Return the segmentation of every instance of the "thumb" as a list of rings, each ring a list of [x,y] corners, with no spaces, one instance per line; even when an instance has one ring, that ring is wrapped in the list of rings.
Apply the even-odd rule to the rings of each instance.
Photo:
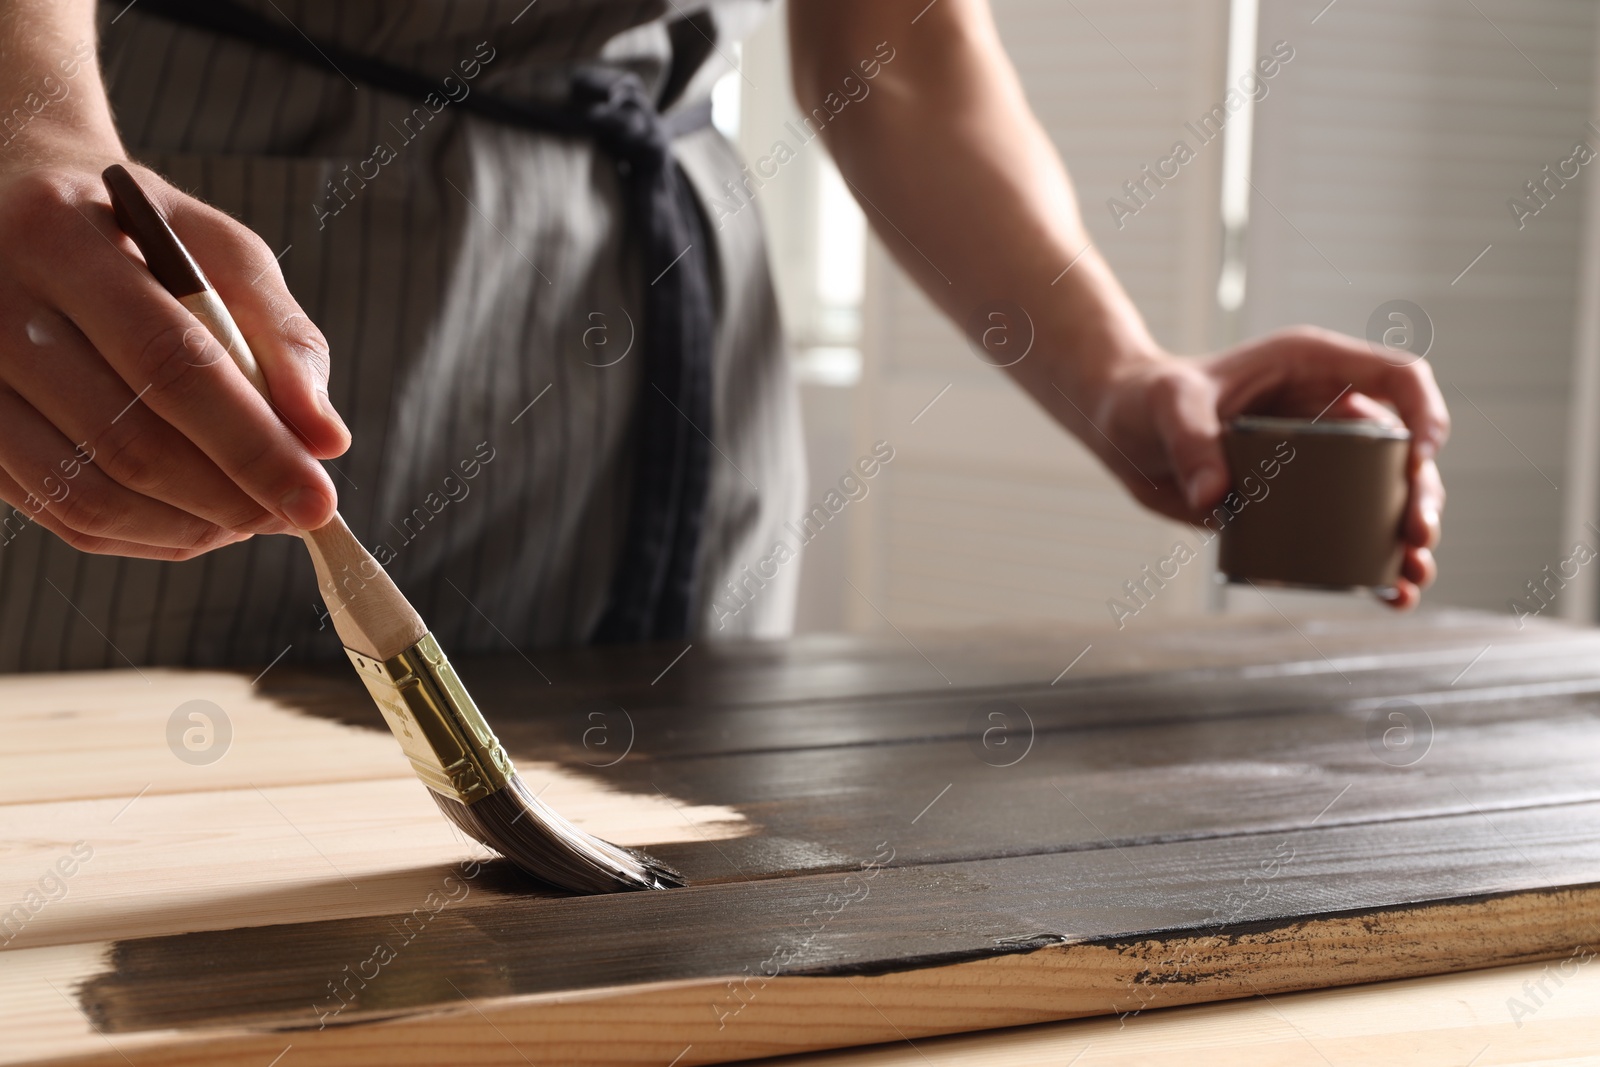
[[[1154,425],[1166,449],[1170,467],[1187,504],[1196,513],[1206,510],[1226,493],[1230,480],[1220,441],[1221,426],[1216,409],[1216,392],[1204,378],[1185,369],[1159,379],[1152,385],[1150,398]]]
[[[328,459],[346,452],[351,440],[349,431],[331,404],[327,386],[331,365],[328,343],[288,290],[277,261],[266,244],[255,233],[222,212],[172,190],[161,204],[178,236],[188,246],[238,324],[267,381],[272,407],[317,459]]]

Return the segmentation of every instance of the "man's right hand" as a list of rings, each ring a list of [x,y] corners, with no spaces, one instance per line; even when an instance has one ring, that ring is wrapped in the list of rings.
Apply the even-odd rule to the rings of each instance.
[[[336,506],[335,488],[317,460],[340,455],[350,438],[327,398],[327,344],[288,292],[272,253],[256,235],[226,215],[176,190],[149,171],[136,168],[139,181],[211,278],[264,368],[273,403],[258,395],[215,338],[151,276],[134,246],[117,228],[99,173],[113,158],[93,157],[0,171],[0,498],[84,551],[182,560],[255,534],[316,528],[330,519]]]
[[[126,160],[94,61],[94,0],[0,0],[0,117],[6,116],[0,136],[0,501],[0,547],[24,525],[19,512],[83,551],[172,560],[185,559],[254,534],[317,528],[334,516],[337,493],[318,461],[344,453],[350,436],[328,400],[328,345],[288,291],[272,251],[251,230]],[[115,221],[100,174],[113,161],[128,165],[227,303],[268,380],[271,404],[260,396],[198,319],[160,287]]]

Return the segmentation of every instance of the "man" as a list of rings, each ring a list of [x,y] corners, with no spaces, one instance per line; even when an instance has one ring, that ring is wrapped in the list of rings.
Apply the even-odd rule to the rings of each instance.
[[[707,201],[741,173],[736,153],[698,117],[721,53],[761,15],[761,0],[499,0],[146,2],[94,11],[90,0],[5,0],[0,38],[0,310],[0,497],[13,507],[0,528],[0,669],[247,662],[338,655],[301,545],[281,534],[323,524],[338,506],[455,655],[527,644],[678,637],[706,629],[721,584],[754,561],[802,506],[801,438],[755,211],[705,227],[685,189]],[[1388,403],[1414,433],[1404,575],[1392,602],[1408,608],[1431,580],[1443,489],[1433,462],[1449,420],[1426,362],[1397,367],[1355,340],[1312,329],[1287,331],[1202,360],[1162,352],[1084,232],[1069,181],[1003,54],[985,0],[790,0],[795,89],[804,111],[875,62],[871,102],[843,109],[821,132],[845,177],[871,205],[867,215],[903,267],[957,323],[993,299],[1027,306],[1035,318],[1035,351],[1006,371],[1101,458],[1143,504],[1171,518],[1198,520],[1226,493],[1219,421],[1241,411],[1386,417]],[[136,171],[228,303],[266,371],[272,403],[260,399],[188,314],[157,287],[112,221],[99,171],[130,156],[154,168]],[[735,623],[740,634],[774,635],[787,629],[797,571],[789,567]]]

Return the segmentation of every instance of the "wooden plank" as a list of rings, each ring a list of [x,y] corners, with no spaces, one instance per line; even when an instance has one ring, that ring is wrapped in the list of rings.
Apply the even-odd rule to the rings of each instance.
[[[691,841],[659,849],[663,857],[703,879],[767,873],[777,866],[826,867],[839,864],[823,846],[842,840],[866,840],[890,827],[903,860],[921,863],[1284,831],[1316,825],[1348,825],[1600,800],[1600,716],[1565,699],[1517,704],[1505,701],[1433,706],[1431,748],[1412,766],[1392,766],[1372,751],[1368,716],[1292,712],[1187,725],[1038,733],[1027,756],[1010,766],[990,766],[967,741],[804,750],[618,765],[606,774],[619,790],[656,786],[703,804],[732,807],[762,831],[711,845]],[[767,850],[774,843],[815,842],[815,859]]]
[[[486,660],[462,665],[475,695],[513,755],[552,756],[591,766],[606,762],[607,753],[585,743],[603,735],[591,727],[604,724],[606,736],[632,738],[635,752],[656,757],[855,745],[971,736],[975,714],[986,702],[1004,700],[1024,707],[1036,730],[1235,716],[1257,712],[1324,708],[1366,712],[1389,700],[1406,699],[1426,706],[1441,700],[1521,700],[1538,695],[1600,695],[1600,634],[1547,629],[1540,643],[1500,644],[1480,640],[1418,650],[1406,646],[1332,660],[1260,664],[1247,668],[1202,667],[1082,677],[1072,676],[1051,686],[1049,678],[878,694],[867,675],[859,676],[862,694],[837,692],[827,697],[728,704],[714,698],[722,664],[701,665],[700,688],[666,692],[598,683],[591,689],[530,690],[525,663]],[[351,724],[379,728],[382,723],[358,689],[340,673],[293,675],[294,689],[275,692],[285,704]],[[1219,650],[1238,635],[1229,629],[1212,635]]]
[[[523,772],[548,801],[588,830],[658,852],[699,883],[850,868],[862,859],[858,849],[891,832],[901,863],[944,863],[1006,855],[1122,848],[1140,844],[1505,810],[1600,799],[1600,720],[1561,701],[1519,706],[1516,718],[1501,722],[1500,706],[1474,702],[1435,709],[1437,748],[1414,767],[1393,768],[1372,756],[1362,721],[1331,714],[1256,716],[1185,729],[1139,727],[1041,735],[1036,750],[1012,767],[987,766],[962,741],[621,764],[634,770],[602,789],[573,772],[527,762]],[[381,913],[424,896],[442,868],[479,853],[444,823],[413,778],[229,790],[15,806],[4,813],[25,836],[7,857],[14,869],[33,879],[74,841],[90,842],[98,858],[75,877],[72,898],[42,913],[17,935],[16,947],[290,921],[312,906],[332,918]],[[198,887],[174,888],[162,876],[174,868],[189,871]],[[230,884],[249,886],[218,907],[207,894]]]
[[[1508,721],[1506,686],[1450,692],[1451,704],[1431,704],[1438,744],[1418,765],[1396,769],[1374,757],[1366,737],[1367,699],[1325,710],[1285,707],[1293,698],[1275,689],[1270,711],[1175,725],[1177,695],[1196,689],[1145,681],[1132,727],[1104,727],[1105,705],[1040,707],[1037,722],[1059,721],[1038,734],[1028,755],[1012,766],[990,766],[963,740],[746,753],[734,757],[652,760],[644,750],[605,770],[522,761],[525,776],[558,808],[594,832],[653,848],[699,881],[843,868],[855,861],[836,842],[869,839],[894,815],[903,860],[934,862],[1294,828],[1571,801],[1600,797],[1600,720],[1567,698],[1522,699]],[[299,719],[267,701],[231,704],[238,725],[233,750],[212,767],[190,768],[159,746],[131,747],[135,721],[149,709],[78,712],[76,721],[96,742],[127,793],[103,800],[13,813],[37,843],[13,854],[23,871],[45,867],[72,840],[102,843],[115,818],[139,848],[91,871],[73,901],[144,915],[136,895],[161,871],[180,865],[218,884],[239,879],[256,840],[267,855],[290,862],[284,877],[332,876],[317,850],[346,857],[339,865],[354,881],[418,864],[449,864],[465,855],[411,778],[340,784],[315,794],[268,784],[299,750],[335,745],[356,777],[404,768],[386,732]],[[24,720],[19,737],[36,758],[17,761],[12,784],[55,773],[36,753],[48,746],[50,716],[40,713],[32,733]],[[29,927],[23,945],[86,920],[68,909]],[[227,827],[209,834],[162,834],[159,827],[203,824],[208,818]],[[144,771],[167,775],[122,815]],[[156,798],[193,787],[198,771],[214,787],[172,804]],[[278,920],[285,915],[268,909],[231,916],[235,923]],[[1224,702],[1207,700],[1208,712],[1221,715]],[[1069,728],[1078,713],[1088,721],[1083,729]]]
[[[1067,679],[1193,669],[1208,671],[1253,666],[1277,673],[1315,673],[1427,651],[1467,650],[1457,669],[1488,644],[1504,649],[1589,633],[1544,619],[1528,619],[1520,629],[1513,619],[1478,612],[1436,611],[1404,617],[1301,620],[1299,633],[1274,617],[1199,620],[1180,624],[1156,619],[1119,631],[1109,626],[1002,626],[916,634],[914,647],[898,636],[808,635],[787,641],[698,642],[674,665],[685,644],[545,650],[474,667],[473,689],[510,685],[521,698],[501,709],[508,714],[565,700],[613,701],[631,709],[671,705],[704,709],[933,693],[955,686],[966,689],[1050,682],[1090,644],[1094,649],[1074,666]],[[263,678],[264,688],[293,687],[296,671],[276,668]]]
[[[15,752],[0,758],[0,909],[24,898],[79,840],[95,849],[0,950],[0,1062],[269,1062],[292,1042],[296,1058],[345,1062],[702,1062],[1252,994],[1308,987],[1559,956],[1600,934],[1600,634],[1458,614],[1435,620],[1282,624],[1272,620],[1118,635],[1094,668],[1058,678],[1087,631],[916,636],[916,648],[849,640],[696,648],[662,675],[680,648],[539,654],[548,686],[521,660],[462,666],[533,786],[587,829],[647,848],[684,868],[694,885],[672,893],[572,899],[534,892],[502,863],[462,869],[476,852],[437,816],[350,678],[311,671],[108,673],[0,678],[0,701],[17,716]],[[168,749],[165,720],[184,699],[214,699],[236,727],[225,758],[194,767]],[[1394,767],[1369,745],[1368,721],[1397,697],[1427,711],[1433,744],[1422,761]],[[994,700],[1024,706],[1034,723],[1025,757],[1005,767],[986,762],[971,717]],[[582,743],[588,713],[625,697],[623,752]],[[334,989],[396,937],[405,941],[370,981]],[[928,656],[958,684],[930,686]]]
[[[8,841],[0,892],[0,943],[13,949],[86,941],[293,922],[312,914],[334,919],[404,912],[438,885],[441,870],[491,854],[445,821],[414,776],[403,779],[144,796],[129,806],[123,799],[18,805],[2,809]],[[749,825],[730,809],[672,803],[599,789],[569,773],[543,774],[535,764],[526,781],[575,824],[622,844],[651,846],[685,840],[712,842],[749,832]],[[74,869],[65,895],[8,928],[3,910],[20,900],[78,843],[92,855]],[[504,890],[484,889],[484,893],[553,895],[526,880],[503,880]]]
[[[515,757],[530,762],[560,757],[581,773],[597,775],[619,755],[583,742],[600,738],[643,759],[811,748],[839,748],[892,741],[973,740],[984,721],[973,716],[994,701],[1017,706],[1038,734],[1103,727],[1324,712],[1364,717],[1392,700],[1408,700],[1436,714],[1466,715],[1476,703],[1481,717],[1494,719],[1508,703],[1538,711],[1537,700],[1571,697],[1586,707],[1600,691],[1600,640],[1498,662],[1486,657],[1473,667],[1473,684],[1447,685],[1461,667],[1454,657],[1441,671],[1384,670],[1327,688],[1298,679],[1205,679],[1182,673],[1058,689],[995,688],[927,696],[753,709],[633,708],[581,700],[539,716],[522,707],[506,710],[516,700],[503,684],[476,686],[484,704],[501,706],[493,723]],[[242,677],[207,671],[179,686],[162,679],[155,691],[131,687],[114,672],[93,672],[71,710],[51,710],[8,680],[0,681],[13,744],[0,757],[0,803],[26,803],[48,792],[56,798],[129,797],[148,787],[154,792],[206,791],[245,783],[280,785],[406,776],[408,767],[358,682],[340,675],[302,679],[295,702],[253,691]],[[228,715],[234,736],[227,756],[210,765],[183,764],[164,746],[144,743],[165,727],[167,716],[190,699],[207,699]],[[65,777],[46,758],[58,751],[64,722],[77,731],[74,773]],[[27,676],[31,690],[49,693],[58,676]]]
[[[564,1063],[660,1064],[692,1045],[686,1064],[1111,1012],[1124,1012],[1300,988],[1329,981],[1364,981],[1571,954],[1574,928],[1600,931],[1600,887],[1482,896],[1518,879],[1527,864],[1593,879],[1600,871],[1600,830],[1571,852],[1573,841],[1523,812],[1488,825],[1473,817],[1443,827],[1459,846],[1437,863],[1438,827],[1314,831],[1285,839],[1293,851],[1262,898],[1215,899],[1216,886],[1236,883],[1276,847],[1251,838],[1229,842],[1225,857],[1187,845],[1145,846],[1133,854],[1152,878],[1131,904],[1118,857],[1035,857],[941,868],[883,868],[859,902],[845,905],[813,936],[800,925],[840,882],[816,877],[627,897],[501,901],[486,909],[442,910],[405,943],[393,916],[370,923],[331,922],[131,941],[105,947],[103,970],[72,974],[54,948],[0,954],[0,1004],[24,1003],[10,993],[54,969],[54,986],[74,989],[80,1016],[29,1012],[0,1019],[20,1052],[46,1047],[105,1063],[107,1041],[136,1064],[151,1035],[176,1030],[152,1062],[245,1062],[288,1037],[308,1062],[427,1062],[455,1043],[452,1062],[511,1063],[515,1055]],[[1435,903],[1318,915],[1316,906],[1371,886],[1360,861],[1376,853],[1395,863],[1391,897],[1419,896]],[[329,990],[372,957],[374,944],[390,944],[393,953],[371,983],[345,985],[350,1007]],[[763,981],[759,965],[785,944],[806,945],[801,959]],[[952,882],[962,890],[930,915],[926,895]],[[1572,812],[1571,826],[1595,827],[1600,805]],[[484,1017],[515,1047],[490,1039]],[[661,907],[671,907],[671,922],[651,921]]]
[[[1532,894],[1526,903],[1573,886],[1574,901],[1552,908],[1552,923],[1574,925],[1563,941],[1600,935],[1583,897],[1600,879],[1600,804],[1425,820],[970,862],[691,886],[687,892],[578,898],[476,897],[469,891],[435,920],[458,929],[460,936],[413,939],[381,996],[382,1010],[430,1003],[437,990],[405,982],[404,974],[460,973],[464,982],[487,981],[497,995],[510,996],[751,973],[786,943],[805,946],[784,969],[791,973],[872,972],[1025,951],[1058,942],[1127,945],[1226,928],[1229,933],[1345,915],[1355,899],[1362,914],[1424,901],[1467,901],[1502,894]],[[352,955],[359,961],[403,919],[403,914],[333,922],[312,922],[120,942],[112,976],[87,998],[109,1031],[125,1016],[159,1027],[303,1013]],[[215,986],[224,971],[248,993],[248,1001]],[[1191,965],[1173,966],[1174,984],[1184,984]],[[492,880],[505,877],[503,865],[484,868]],[[881,854],[864,842],[861,861]],[[436,871],[440,886],[451,868]]]
[[[608,998],[553,998],[548,1003],[478,999],[390,1025],[299,1031],[100,1036],[47,981],[66,991],[72,968],[59,960],[54,974],[40,961],[25,1023],[7,1034],[18,1062],[38,1062],[47,1051],[56,1065],[260,1065],[287,1051],[306,1064],[476,1064],[521,1067],[531,1061],[591,1065],[719,1062],[729,1053],[763,1057],[826,1043],[873,1046],[869,1049],[760,1060],[776,1067],[889,1067],[981,1063],[1012,1067],[1059,1067],[1092,1049],[1095,1062],[1140,1066],[1182,1054],[1185,1062],[1222,1067],[1319,1062],[1437,1066],[1590,1063],[1600,1006],[1600,972],[1558,953],[1556,962],[1297,994],[1280,990],[1274,973],[1255,974],[1245,1000],[1120,1014],[1051,1025],[1025,1025],[1061,1013],[1056,967],[1039,973],[1020,957],[882,976],[776,979],[725,1029],[694,1021],[725,988],[640,987]],[[1527,987],[1556,990],[1548,974],[1565,964],[1568,972],[1555,997],[1540,997],[1532,1018],[1511,1017],[1505,1005],[1513,998],[1531,1005]],[[914,1020],[939,1015],[933,1034],[983,1028],[989,1032],[950,1038],[927,1037]],[[739,1031],[740,1020],[759,1025],[760,1034]],[[68,1018],[77,1025],[64,1040]]]

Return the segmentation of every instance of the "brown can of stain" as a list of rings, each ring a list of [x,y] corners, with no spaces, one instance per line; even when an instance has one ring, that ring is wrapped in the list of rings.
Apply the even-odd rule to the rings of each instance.
[[[1221,533],[1219,569],[1228,580],[1334,589],[1392,589],[1399,576],[1403,553],[1401,527],[1408,494],[1406,471],[1410,431],[1369,420],[1313,420],[1244,415],[1226,427],[1222,438],[1234,488],[1205,524]]]

